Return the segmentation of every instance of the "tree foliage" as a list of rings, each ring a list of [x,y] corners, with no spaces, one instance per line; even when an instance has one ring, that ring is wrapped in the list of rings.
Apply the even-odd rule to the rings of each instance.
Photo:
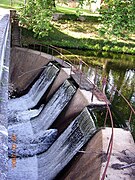
[[[53,11],[55,8],[55,0],[27,0],[27,1],[20,10],[19,15],[20,13],[20,21],[21,25],[25,26],[25,27],[34,32],[35,36],[42,37],[43,37],[49,34],[48,33],[52,28],[51,23],[53,12]],[[80,6],[84,5],[83,4],[86,0],[78,0]],[[68,1],[69,0],[64,0],[64,2]],[[78,13],[79,16],[80,14],[80,12],[76,12]],[[92,0],[87,0],[90,1]]]
[[[102,25],[100,29],[100,31],[101,35],[114,36],[119,38],[120,37],[129,37],[127,36],[135,32],[135,0],[104,0],[104,2],[102,6],[101,7],[100,12],[102,16],[101,17],[101,21]]]
[[[33,30],[36,36],[41,37],[46,36],[51,29],[51,22],[54,5],[54,2],[51,0],[28,0],[26,4],[22,7],[19,13],[20,13],[20,21],[22,25],[26,27],[30,30]]]

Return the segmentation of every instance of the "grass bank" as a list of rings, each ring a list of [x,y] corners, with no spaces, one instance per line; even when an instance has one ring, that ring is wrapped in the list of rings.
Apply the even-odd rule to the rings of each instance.
[[[34,34],[31,32],[25,29],[22,30],[22,42],[28,44],[33,42],[48,45],[52,45],[65,48],[70,48],[86,50],[92,50],[108,52],[120,53],[135,54],[135,35],[126,40],[122,39],[117,40],[109,40],[99,35],[98,30],[100,26],[99,14],[93,14],[89,12],[91,11],[85,10],[80,10],[80,16],[76,13],[76,8],[68,8],[57,6],[56,9],[56,13],[60,13],[60,18],[54,21],[52,21],[52,32],[49,32],[48,36],[40,39],[34,38]]]
[[[94,22],[90,23],[88,21],[86,22],[77,21],[69,20],[59,20],[57,21],[53,21],[53,25],[52,32],[49,32],[48,36],[39,39],[35,38],[34,39],[34,34],[26,29],[22,29],[22,42],[26,44],[33,43],[33,42],[48,45],[52,45],[65,48],[70,48],[86,50],[92,50],[109,52],[122,53],[135,54],[135,43],[133,39],[130,39],[126,41],[124,40],[114,41],[110,41],[99,36],[98,33],[98,28],[99,24],[98,22]]]
[[[22,0],[0,0],[0,7],[5,8],[12,9],[13,8],[17,8],[21,6],[22,3],[23,5],[24,1]]]
[[[56,13],[58,13],[62,14],[62,18],[57,20],[58,21],[52,21],[52,32],[49,32],[48,36],[39,39],[34,37],[34,34],[26,29],[22,28],[22,43],[25,44],[38,43],[48,45],[52,45],[64,48],[70,48],[86,50],[93,50],[106,52],[123,53],[131,54],[135,54],[135,35],[130,38],[131,39],[125,40],[121,39],[118,41],[105,39],[98,34],[98,30],[100,25],[99,16],[98,14],[92,14],[90,11],[82,9],[70,8],[58,6],[56,8]],[[1,7],[10,8],[17,8],[19,7],[21,3],[25,2],[21,0],[2,0],[0,1],[0,5]],[[79,9],[79,14],[78,12]]]

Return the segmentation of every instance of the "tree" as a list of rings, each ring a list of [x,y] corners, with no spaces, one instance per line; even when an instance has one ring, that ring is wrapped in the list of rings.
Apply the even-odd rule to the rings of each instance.
[[[50,0],[27,0],[29,1],[25,4],[24,4],[19,13],[20,15],[20,23],[24,26],[28,28],[29,30],[33,30],[36,36],[41,37],[46,36],[51,29],[51,22],[52,16],[54,5],[54,1]]]
[[[36,36],[40,37],[47,36],[49,31],[52,29],[51,22],[53,14],[55,7],[55,0],[27,0],[24,4],[20,10],[19,15],[20,13],[20,21],[21,25],[33,31],[35,35]],[[79,5],[80,3],[81,7],[85,0],[79,0]],[[87,0],[90,1],[92,0]]]
[[[104,5],[101,6],[100,12],[102,16],[101,17],[102,27],[101,25],[100,31],[101,35],[114,36],[119,38],[122,37],[127,37],[131,34],[135,32],[135,0],[104,0]]]

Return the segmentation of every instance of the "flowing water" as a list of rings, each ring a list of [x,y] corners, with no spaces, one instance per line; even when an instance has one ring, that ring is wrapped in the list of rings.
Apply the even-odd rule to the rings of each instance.
[[[111,98],[111,102],[112,104],[111,108],[113,116],[115,127],[123,127],[123,128],[127,126],[127,122],[131,116],[131,118],[133,134],[135,138],[135,115],[132,114],[130,109],[127,105],[127,104],[119,94],[118,92],[119,92],[124,95],[131,104],[135,110],[135,56],[130,55],[118,54],[109,54],[105,52],[101,53],[102,52],[85,51],[69,50],[72,54],[69,55],[69,53],[65,53],[66,57],[71,60],[75,63],[77,63],[77,58],[78,58],[86,62],[89,66],[89,68],[85,66],[81,65],[83,70],[97,86],[101,89],[105,89],[105,92],[109,99]],[[100,111],[102,112],[95,112],[96,116],[98,120],[97,124],[100,126],[103,126],[106,112]],[[108,125],[110,121],[108,117],[107,123]],[[107,79],[108,83],[105,83]],[[119,91],[113,91],[117,89]]]
[[[44,71],[42,73],[39,78],[34,84],[30,90],[27,94],[23,96],[18,98],[12,99],[9,100],[8,107],[9,111],[16,111],[21,110],[21,111],[30,109],[37,105],[37,104],[46,91],[53,81],[58,73],[59,69],[51,63],[49,63],[49,65],[45,67]]]

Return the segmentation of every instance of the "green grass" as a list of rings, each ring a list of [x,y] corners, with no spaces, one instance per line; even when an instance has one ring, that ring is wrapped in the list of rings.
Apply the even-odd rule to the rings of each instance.
[[[22,34],[22,42],[25,44],[30,44],[34,43],[48,45],[53,45],[59,47],[68,48],[89,50],[93,50],[109,52],[109,51],[111,52],[135,54],[135,45],[134,43],[118,42],[114,42],[99,38],[88,37],[88,38],[83,37],[83,38],[74,37],[61,31],[58,27],[53,27],[53,31],[51,32],[49,32],[48,36],[43,38],[38,39],[34,38],[34,34],[32,32],[25,29],[23,29]],[[67,29],[67,27],[64,28]]]
[[[94,14],[96,13],[92,13],[88,10],[78,8],[74,8],[66,7],[56,6],[56,13],[61,13],[63,14],[62,19],[67,20],[72,20],[76,21],[78,18],[79,17],[81,16],[82,17],[86,20],[85,21],[93,22],[97,22],[100,20],[98,20],[100,16],[98,13]]]
[[[16,8],[20,6],[20,4],[23,4],[24,2],[24,0],[0,0],[0,7],[7,8]],[[12,2],[12,3],[11,4],[11,2]]]
[[[99,15],[97,14],[95,14],[91,12],[88,10],[83,9],[79,8],[64,7],[61,6],[56,6],[56,11],[59,12],[67,14],[78,14],[78,10],[80,14],[83,15],[92,16],[90,15],[94,16],[92,15],[97,16]]]
[[[118,41],[119,42],[113,41],[113,42],[106,39],[98,34],[98,29],[100,25],[100,23],[98,20],[98,16],[92,16],[90,12],[89,11],[89,16],[85,16],[85,21],[82,21],[78,20],[78,16],[76,16],[76,8],[71,8],[56,6],[57,12],[61,12],[65,14],[60,20],[52,22],[53,27],[53,31],[49,33],[48,37],[46,37],[39,39],[33,39],[33,35],[31,38],[31,34],[28,38],[27,35],[28,31],[23,32],[23,41],[28,44],[28,41],[34,41],[45,44],[50,45],[58,46],[68,48],[86,49],[102,51],[109,52],[107,51],[115,52],[120,53],[118,52],[126,53],[135,54],[135,42],[133,38],[132,37],[128,40],[126,41],[122,39]]]
[[[59,12],[67,14],[76,14],[76,12],[78,8],[69,8],[58,6],[56,8],[57,13],[58,12]]]
[[[51,45],[58,46],[58,47],[78,49],[93,50],[108,52],[111,51],[111,52],[135,54],[135,43],[133,39],[127,40],[129,41],[124,41],[122,40],[118,42],[114,41],[110,41],[104,38],[99,36],[98,31],[99,22],[91,22],[93,23],[68,20],[60,20],[58,21],[54,21],[53,24],[53,28],[51,33],[50,31],[48,35],[49,36],[38,39],[34,39],[34,34],[29,31],[25,29],[21,32],[23,32],[23,37],[22,39],[24,43],[29,44],[34,42],[34,41],[40,44]]]

